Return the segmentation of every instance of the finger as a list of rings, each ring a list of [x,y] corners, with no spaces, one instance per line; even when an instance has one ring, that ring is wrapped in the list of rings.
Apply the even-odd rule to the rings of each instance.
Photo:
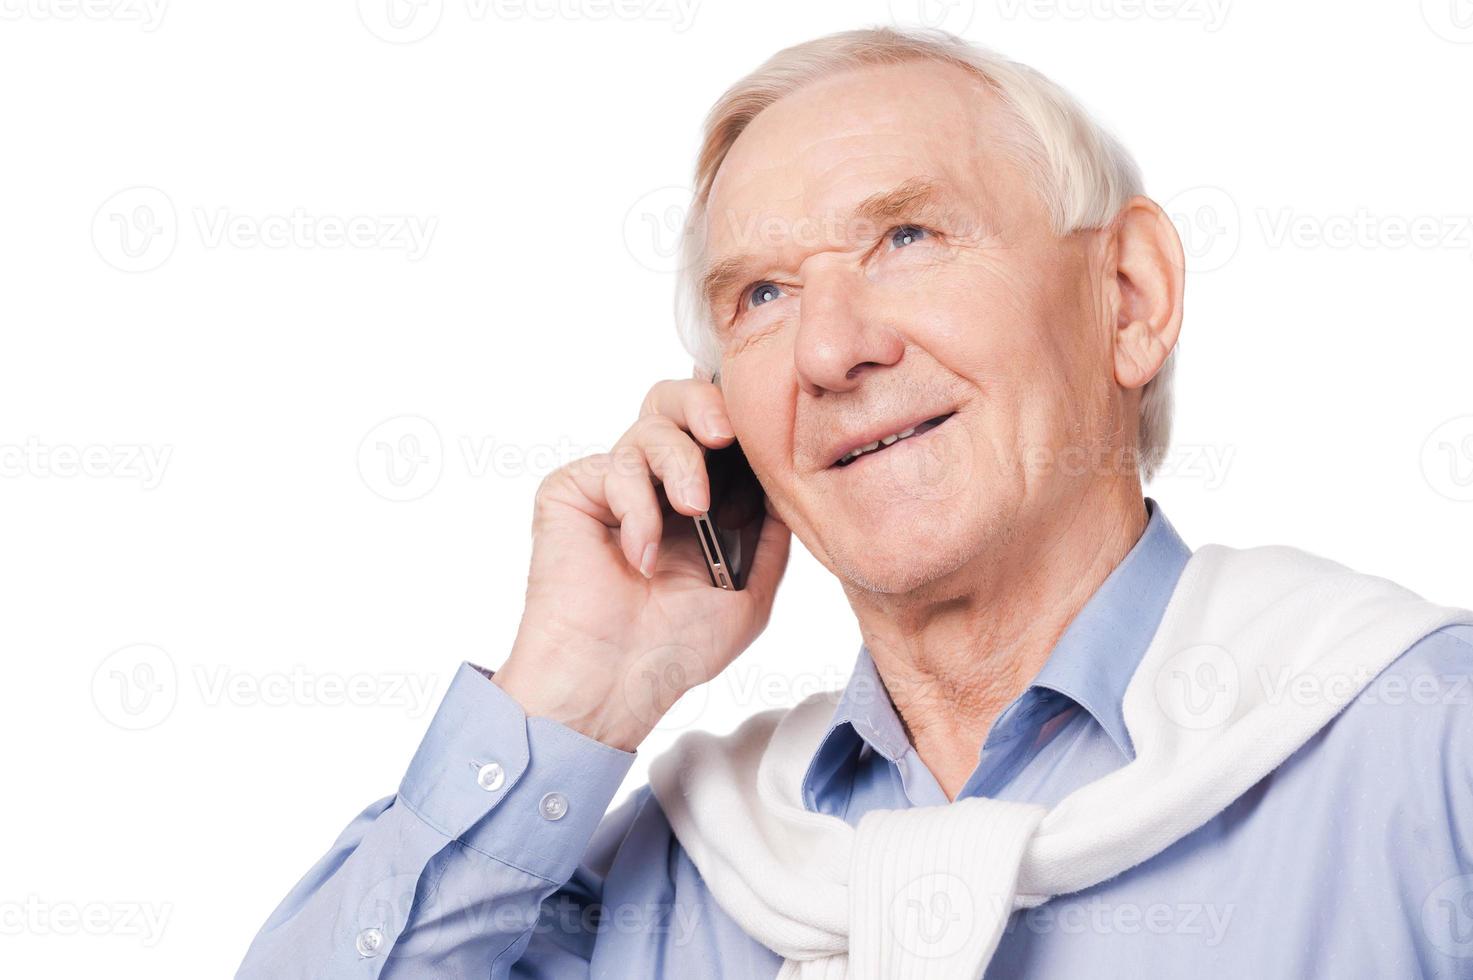
[[[620,444],[638,447],[640,454],[637,460],[631,457],[631,467],[640,469],[637,475],[647,479],[651,474],[664,486],[672,508],[689,516],[697,516],[710,508],[709,482],[702,447],[672,420],[659,413],[641,417],[628,431]]]
[[[692,379],[658,381],[646,395],[641,405],[640,416],[658,414],[670,419],[680,428],[690,432],[704,445],[714,448],[726,445],[734,438],[734,431],[726,411],[724,397],[719,387],[709,382]]]
[[[615,468],[610,454],[597,454],[575,460],[550,476],[538,493],[539,507],[556,500],[573,507],[618,533],[621,552],[632,569],[650,578],[657,557],[664,519],[652,485],[646,477],[642,489],[638,483],[610,485],[610,477]]]
[[[572,506],[610,528],[618,528],[619,520],[609,508],[604,489],[604,484],[611,466],[608,453],[601,453],[575,459],[550,475],[539,489],[539,502],[557,501]]]
[[[642,453],[637,445],[628,444],[615,447],[608,473],[603,483],[602,494],[619,527],[620,548],[630,566],[647,578],[652,577],[663,527],[663,516],[648,469],[642,462]]]

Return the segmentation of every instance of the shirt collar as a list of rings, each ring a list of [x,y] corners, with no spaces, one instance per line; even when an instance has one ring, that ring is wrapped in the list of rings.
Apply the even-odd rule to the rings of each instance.
[[[1122,715],[1125,688],[1158,627],[1168,601],[1191,553],[1154,499],[1145,498],[1149,522],[1136,544],[1096,591],[1062,635],[1030,687],[1047,689],[1068,697],[1090,713],[1128,760],[1135,756]],[[894,764],[911,748],[903,727],[866,646],[861,644],[855,667],[839,699],[828,730],[804,775],[804,796],[811,808],[829,780],[841,770],[845,759],[863,743]]]

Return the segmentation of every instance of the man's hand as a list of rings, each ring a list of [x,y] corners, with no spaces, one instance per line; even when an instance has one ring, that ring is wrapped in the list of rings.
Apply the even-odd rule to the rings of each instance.
[[[519,701],[528,715],[549,717],[611,746],[632,752],[684,692],[715,677],[762,632],[789,554],[790,532],[769,508],[744,590],[729,591],[712,586],[691,517],[709,509],[709,491],[701,446],[720,448],[734,439],[719,387],[701,380],[667,380],[655,384],[644,399],[639,416],[609,453],[582,458],[550,474],[538,488],[533,517],[533,548],[524,613],[511,654],[492,679]]]

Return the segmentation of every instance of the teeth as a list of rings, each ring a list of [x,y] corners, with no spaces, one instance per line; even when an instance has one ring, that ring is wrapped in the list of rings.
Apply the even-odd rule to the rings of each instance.
[[[846,464],[858,456],[875,450],[883,445],[888,446],[915,433],[917,427],[913,426],[894,434],[889,435],[850,451],[840,458],[839,463]]]

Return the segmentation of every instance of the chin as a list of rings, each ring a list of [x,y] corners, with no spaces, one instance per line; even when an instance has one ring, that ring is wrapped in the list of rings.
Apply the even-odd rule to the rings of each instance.
[[[1005,542],[1016,516],[1016,503],[1024,491],[1011,474],[981,467],[984,456],[974,449],[963,428],[947,425],[912,444],[910,439],[841,470],[831,469],[816,481],[803,509],[812,516],[819,548],[810,548],[847,587],[875,594],[900,595],[923,590],[934,583],[944,590],[947,577]]]
[[[952,520],[937,520],[934,513],[919,521],[878,522],[861,525],[874,530],[850,530],[844,536],[844,546],[830,549],[829,569],[849,587],[876,594],[899,595],[917,591],[943,579],[972,560],[983,546],[984,529],[965,519],[966,514],[952,510]]]

